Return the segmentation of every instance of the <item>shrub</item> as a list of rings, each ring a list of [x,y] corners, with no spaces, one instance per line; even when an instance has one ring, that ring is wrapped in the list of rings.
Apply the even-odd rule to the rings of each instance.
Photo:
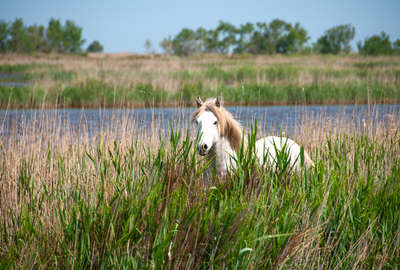
[[[393,51],[391,43],[389,39],[389,37],[385,32],[381,32],[381,34],[379,35],[374,35],[369,38],[366,39],[363,45],[360,41],[358,44],[358,48],[360,53],[366,55],[389,55],[393,53]]]
[[[94,41],[88,46],[87,51],[88,52],[92,52],[96,53],[99,52],[103,52],[103,47],[99,41],[96,40]]]
[[[324,35],[319,38],[314,46],[314,50],[324,54],[328,53],[337,54],[341,52],[347,53],[351,50],[350,43],[354,38],[355,34],[355,28],[350,24],[345,25],[341,25],[333,27],[327,30]]]

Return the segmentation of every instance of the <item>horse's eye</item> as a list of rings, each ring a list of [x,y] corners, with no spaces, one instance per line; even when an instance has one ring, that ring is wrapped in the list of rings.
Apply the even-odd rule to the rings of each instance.
[[[217,121],[216,122],[215,120],[214,125],[217,125]]]

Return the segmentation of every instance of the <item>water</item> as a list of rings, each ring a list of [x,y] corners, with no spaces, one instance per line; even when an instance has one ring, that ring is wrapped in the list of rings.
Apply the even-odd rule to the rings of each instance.
[[[27,86],[28,84],[21,82],[0,82],[1,87],[2,86],[9,87],[14,87],[19,88]]]
[[[22,81],[25,75],[24,73],[0,73],[0,86],[11,87],[18,87],[16,88],[28,86],[28,84]]]
[[[112,127],[118,122],[127,125],[134,122],[138,125],[135,127],[127,127],[137,130],[138,127],[143,130],[150,130],[152,126],[155,122],[161,124],[156,129],[161,133],[169,130],[171,125],[175,128],[185,127],[190,126],[190,118],[196,108],[156,108],[148,109],[142,108],[140,109],[69,109],[47,110],[0,110],[0,136],[10,136],[10,131],[11,127],[15,127],[26,126],[27,123],[38,125],[47,118],[52,119],[55,117],[60,121],[62,127],[66,129],[71,130],[78,134],[84,125],[90,136],[95,136],[107,127]],[[368,115],[378,116],[377,120],[385,120],[386,118],[400,115],[400,104],[395,105],[376,105],[370,106],[366,105],[344,106],[283,106],[241,107],[226,107],[240,123],[247,128],[257,121],[259,128],[271,134],[279,134],[280,129],[288,135],[292,134],[297,124],[306,116],[316,117],[321,114],[326,118],[336,119],[345,117],[349,121],[362,121],[362,119],[368,119]],[[129,119],[124,122],[123,119]]]

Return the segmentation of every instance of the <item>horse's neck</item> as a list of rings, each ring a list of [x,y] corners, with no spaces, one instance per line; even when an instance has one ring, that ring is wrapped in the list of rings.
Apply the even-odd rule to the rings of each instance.
[[[221,140],[214,145],[214,150],[212,154],[213,155],[209,157],[214,159],[213,163],[217,166],[217,170],[223,174],[224,174],[230,169],[235,166],[235,164],[234,160],[236,157],[236,151],[231,147],[231,143],[225,138],[222,138]]]

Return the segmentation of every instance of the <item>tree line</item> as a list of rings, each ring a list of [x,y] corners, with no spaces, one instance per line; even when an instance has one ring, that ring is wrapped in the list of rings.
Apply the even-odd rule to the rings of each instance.
[[[331,54],[348,53],[352,49],[350,45],[355,36],[355,27],[350,24],[346,24],[335,26],[327,30],[315,43],[308,45],[309,37],[307,30],[298,23],[292,24],[279,19],[275,19],[269,23],[262,22],[241,24],[237,26],[227,22],[221,21],[215,29],[206,29],[201,27],[196,30],[184,28],[176,35],[173,37],[164,38],[160,44],[165,54],[173,54],[181,56],[204,53],[213,53],[224,54],[228,53],[241,54],[245,53],[252,54],[273,54],[312,53]],[[383,32],[379,35],[374,35],[362,41],[358,42],[357,46],[360,54],[371,55],[390,54],[400,54],[400,38],[392,43],[389,36]]]
[[[68,53],[82,53],[85,51],[81,48],[86,41],[82,36],[82,27],[78,26],[73,21],[68,20],[63,24],[57,19],[51,18],[46,29],[46,27],[42,25],[25,25],[21,18],[16,18],[13,22],[7,22],[0,19],[0,52],[30,53],[38,51],[47,53],[51,52]],[[99,41],[95,40],[86,49],[87,52],[103,52],[103,47]]]
[[[221,20],[215,29],[207,29],[200,27],[196,30],[184,28],[175,36],[166,38],[161,41],[160,45],[165,53],[181,56],[204,53],[212,53],[225,54],[229,53],[240,54],[273,54],[314,53],[331,54],[348,53],[352,49],[350,45],[355,36],[355,27],[350,24],[338,25],[329,29],[311,45],[307,44],[310,38],[306,29],[299,23],[292,24],[279,19],[275,19],[269,23],[259,22],[254,24],[250,22],[237,26]],[[21,53],[44,52],[74,53],[93,52],[103,52],[103,46],[96,39],[85,50],[81,48],[86,41],[82,36],[82,28],[69,19],[63,24],[57,19],[51,18],[47,27],[40,25],[25,25],[20,17],[11,22],[0,20],[0,53],[11,52]],[[359,53],[366,55],[387,55],[400,54],[400,39],[392,42],[386,33],[382,32],[357,43]],[[150,53],[154,53],[148,39],[145,49]]]

